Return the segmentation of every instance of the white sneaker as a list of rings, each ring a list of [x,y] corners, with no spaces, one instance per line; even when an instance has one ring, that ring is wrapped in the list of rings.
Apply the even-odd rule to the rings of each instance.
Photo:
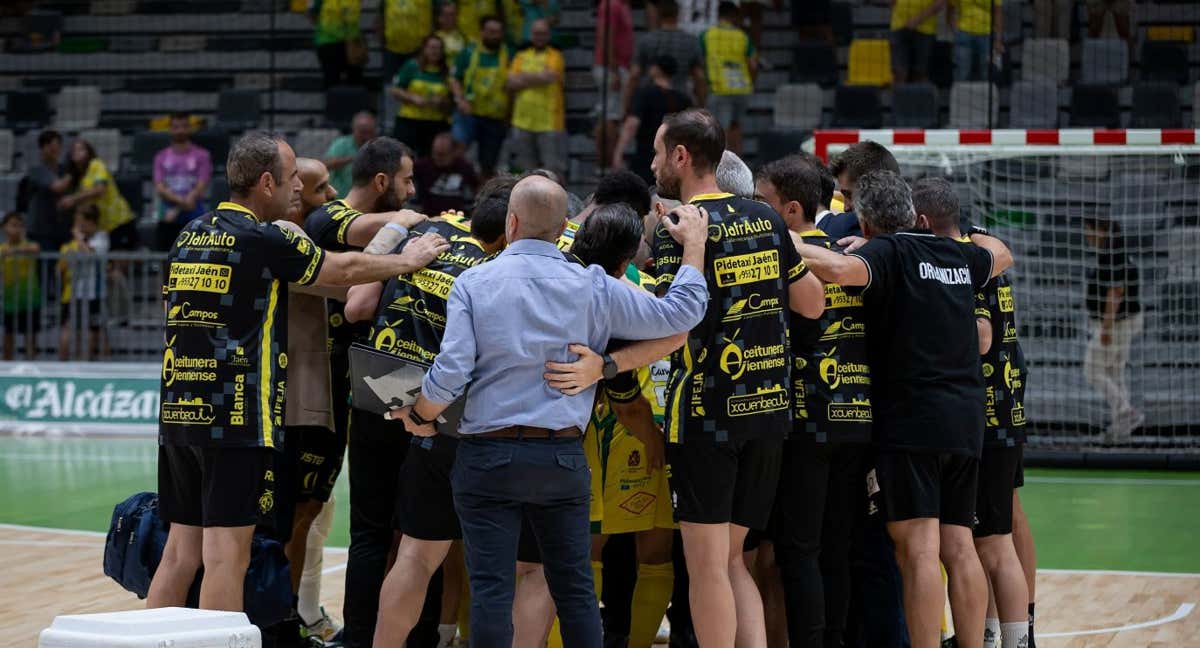
[[[340,638],[342,627],[333,621],[322,606],[321,609],[321,617],[316,621],[310,624],[304,623],[304,631],[311,637],[315,637],[327,644],[337,642]]]

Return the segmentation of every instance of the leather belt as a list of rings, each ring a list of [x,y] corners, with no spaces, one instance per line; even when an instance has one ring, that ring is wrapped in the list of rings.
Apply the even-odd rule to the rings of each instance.
[[[545,439],[568,438],[577,438],[582,435],[581,430],[575,426],[555,430],[547,428],[519,425],[515,425],[474,435],[467,435],[482,438],[521,439]]]

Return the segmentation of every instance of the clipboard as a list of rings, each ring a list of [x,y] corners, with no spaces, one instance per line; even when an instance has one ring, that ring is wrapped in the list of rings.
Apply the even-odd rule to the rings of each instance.
[[[415,404],[421,392],[423,380],[431,365],[399,357],[358,342],[349,348],[349,361],[351,377],[351,394],[353,407],[384,416],[392,409]],[[457,428],[463,412],[465,398],[459,397],[437,420],[439,433],[458,437]]]

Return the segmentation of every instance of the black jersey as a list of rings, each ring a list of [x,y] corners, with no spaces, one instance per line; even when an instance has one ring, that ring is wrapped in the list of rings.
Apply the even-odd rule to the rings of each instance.
[[[781,218],[765,204],[725,194],[710,194],[695,196],[691,202],[707,210],[710,219],[704,271],[710,298],[704,319],[689,334],[686,344],[672,356],[672,374],[668,388],[666,427],[670,442],[719,442],[765,435],[786,435],[792,427],[792,370],[789,357],[789,285],[808,273]],[[655,232],[653,250],[660,294],[666,291],[682,261],[682,248],[661,225]]]
[[[408,242],[427,232],[440,233],[451,245],[425,268],[389,279],[385,284],[368,337],[370,345],[379,350],[419,363],[431,364],[440,348],[445,329],[447,300],[454,281],[463,272],[489,258],[481,244],[470,235],[469,221],[457,215],[448,215],[440,219],[425,221],[415,226],[407,239],[399,244],[394,252],[399,253]]]
[[[837,284],[825,283],[825,309],[820,319],[812,320],[795,313],[791,313],[791,339],[794,366],[795,438],[821,443],[860,443],[869,441],[871,436],[872,410],[870,401],[871,379],[867,355],[866,326],[862,292],[854,289],[848,290]],[[805,243],[841,251],[823,230],[810,230],[799,234]]]
[[[989,281],[993,258],[988,250],[922,231],[913,230],[876,237],[852,254],[866,262],[870,279],[863,291],[868,331],[868,355],[871,373],[874,436],[882,448],[909,451],[980,455],[983,432],[984,391],[975,318],[975,293]]]
[[[161,374],[160,442],[164,445],[266,447],[281,447],[287,360],[287,283],[309,284],[316,280],[325,253],[310,240],[291,231],[258,220],[247,208],[225,201],[216,210],[188,224],[179,235],[168,255],[169,267],[165,292],[166,308],[166,341]]]
[[[332,251],[343,251],[352,249],[347,242],[346,238],[350,225],[364,213],[350,207],[342,198],[325,203],[309,214],[305,220],[304,229],[314,241],[323,248]]]
[[[1006,276],[1000,275],[989,282],[977,295],[976,317],[990,320],[992,328],[992,343],[988,352],[982,359],[982,373],[986,384],[984,446],[1013,446],[1025,443],[1025,423],[1024,396],[1028,373],[1018,336],[1012,287]]]

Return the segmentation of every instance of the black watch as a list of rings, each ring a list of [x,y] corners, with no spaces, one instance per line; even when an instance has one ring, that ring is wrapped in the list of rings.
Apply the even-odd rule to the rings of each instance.
[[[606,353],[603,357],[603,363],[602,377],[607,380],[611,380],[619,374],[617,364],[611,355]]]
[[[414,405],[414,407],[410,409],[409,415],[409,419],[418,425],[422,426],[431,424],[435,421],[431,420],[425,419],[418,414]]]

